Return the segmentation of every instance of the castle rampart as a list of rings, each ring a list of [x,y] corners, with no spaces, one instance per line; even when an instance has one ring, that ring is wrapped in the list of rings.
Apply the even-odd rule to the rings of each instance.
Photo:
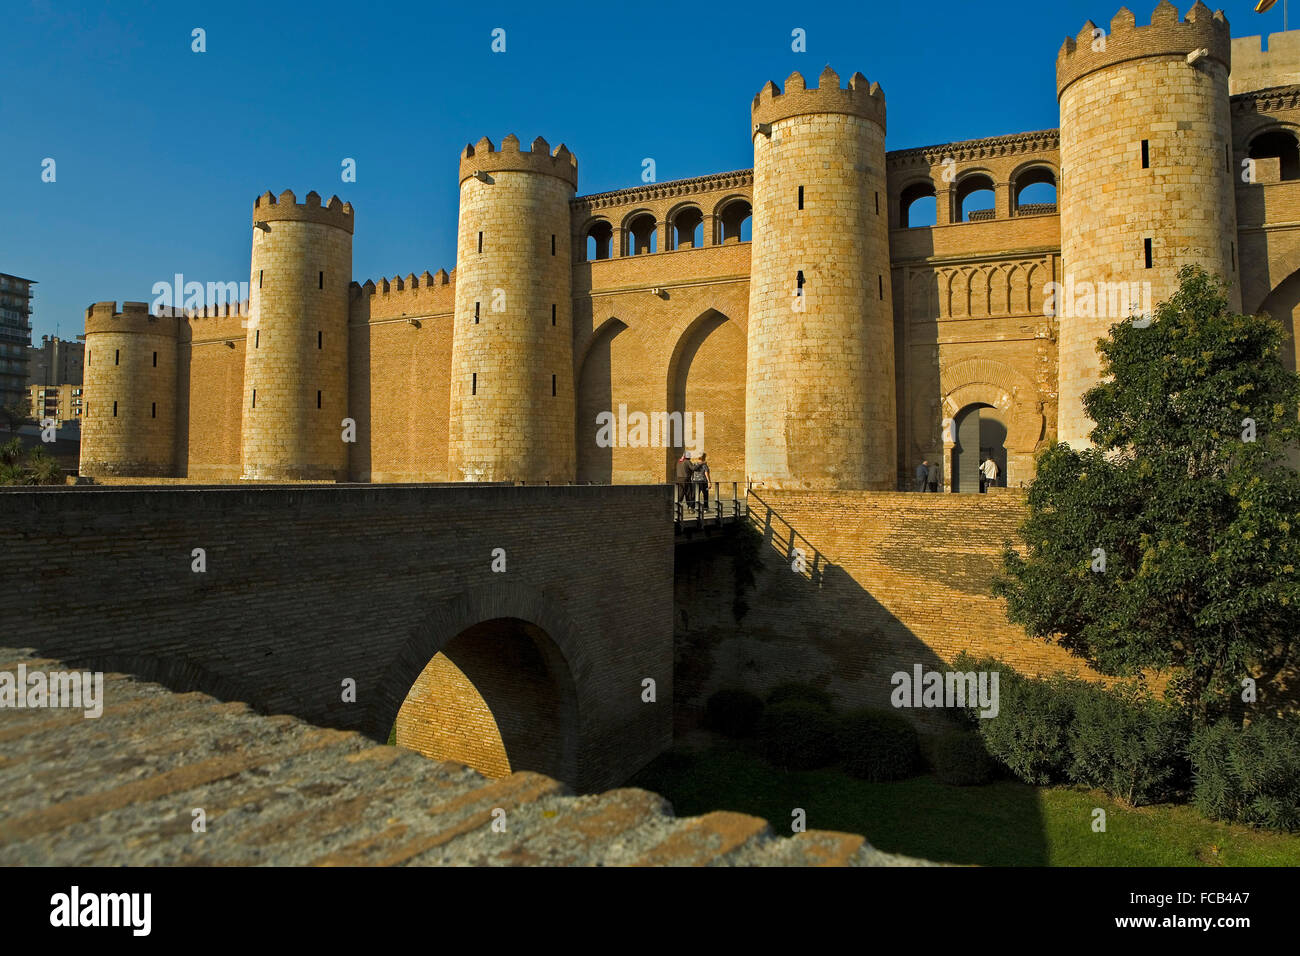
[[[178,319],[149,315],[146,302],[124,302],[119,313],[114,302],[99,302],[87,309],[84,380],[87,402],[82,425],[81,472],[86,475],[160,477],[172,475],[176,471],[177,359]]]
[[[252,253],[250,325],[243,380],[242,477],[253,479],[347,479],[348,447],[342,438],[343,420],[348,417],[349,288],[352,278],[353,207],[333,197],[325,207],[313,191],[300,206],[288,189],[275,198],[268,192],[255,203]]]
[[[1228,21],[1198,2],[1181,22],[1173,5],[1161,0],[1149,26],[1137,27],[1132,13],[1122,8],[1112,21],[1110,35],[1095,40],[1091,22],[1062,46],[1057,65],[1061,120],[1061,186],[1062,254],[1070,281],[1122,283],[1150,289],[1147,302],[1164,301],[1176,288],[1179,268],[1197,264],[1230,280],[1234,305],[1238,305],[1236,230],[1228,89],[1230,54]],[[1100,364],[1094,343],[1114,324],[1146,309],[1139,300],[1118,314],[1060,316],[1059,438],[1076,445],[1086,444],[1092,426],[1083,409],[1082,394],[1099,380]]]
[[[1097,378],[1095,339],[1125,315],[1053,315],[1052,284],[1149,286],[1151,302],[1169,294],[1179,265],[1195,261],[1238,282],[1243,308],[1268,311],[1292,328],[1300,314],[1300,84],[1286,84],[1300,32],[1230,39],[1227,20],[1198,3],[1183,16],[1163,2],[1145,25],[1121,9],[1102,32],[1087,24],[1057,55],[1060,127],[884,151],[884,93],[861,76],[766,85],[751,102],[755,167],[576,196],[577,162],[565,147],[481,139],[458,157],[462,202],[455,270],[352,279],[353,207],[335,198],[262,195],[254,202],[251,303],[171,313],[174,333],[138,308],[92,312],[87,325],[88,362],[116,335],[133,356],[147,334],[173,336],[177,384],[157,405],[177,407],[175,457],[107,447],[91,422],[84,451],[88,470],[210,480],[313,475],[364,481],[509,480],[638,483],[669,479],[684,444],[664,448],[630,434],[602,445],[597,417],[618,414],[704,416],[691,450],[707,452],[717,481],[910,488],[916,463],[929,457],[942,490],[958,488],[961,471],[991,452],[1011,486],[1033,478],[1035,453],[1058,438],[1087,435],[1079,396]],[[128,401],[103,372],[102,396]],[[339,441],[344,418],[354,421],[356,442]],[[249,427],[254,388],[261,422]]]
[[[562,144],[552,154],[546,141],[538,136],[528,152],[520,152],[518,138],[509,134],[498,151],[486,137],[462,154],[448,445],[448,469],[453,480],[569,483],[575,478],[571,222],[570,205],[576,185],[577,161]]]
[[[896,481],[896,411],[892,293],[890,281],[883,92],[857,72],[843,89],[838,75],[827,66],[816,89],[808,90],[801,74],[791,74],[783,93],[769,82],[753,101],[754,203],[746,384],[746,469],[757,485],[782,488],[892,488]]]

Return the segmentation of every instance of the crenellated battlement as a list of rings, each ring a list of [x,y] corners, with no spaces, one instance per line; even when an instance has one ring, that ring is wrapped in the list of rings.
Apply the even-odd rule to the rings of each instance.
[[[858,71],[850,77],[846,88],[841,88],[839,75],[828,65],[819,76],[817,88],[808,88],[801,73],[795,71],[786,79],[784,91],[771,81],[764,85],[751,103],[751,114],[753,125],[768,124],[797,115],[824,113],[838,113],[860,116],[876,123],[884,130],[886,122],[886,106],[884,92],[878,83],[870,82]]]
[[[87,308],[85,315],[85,330],[87,335],[108,332],[177,336],[177,323],[175,317],[168,315],[150,315],[148,304],[143,302],[122,302],[121,312],[117,310],[117,303],[113,301],[95,303]]]
[[[209,318],[239,317],[250,315],[250,305],[249,300],[237,303],[206,304],[201,308],[163,308],[159,310],[158,315],[189,320]]]
[[[1058,99],[1074,81],[1098,70],[1127,61],[1160,56],[1182,56],[1199,49],[1208,49],[1210,58],[1218,61],[1228,70],[1231,65],[1231,40],[1229,23],[1221,10],[1213,12],[1202,2],[1198,0],[1183,19],[1179,18],[1178,9],[1168,0],[1162,0],[1153,12],[1149,25],[1138,27],[1133,12],[1122,6],[1110,22],[1109,33],[1100,33],[1092,21],[1087,21],[1075,38],[1067,37],[1058,53],[1056,68]]]
[[[391,280],[381,277],[378,281],[368,280],[363,284],[352,281],[350,288],[372,296],[377,294],[383,296],[394,292],[413,291],[423,288],[427,289],[443,286],[447,286],[451,283],[454,270],[450,273],[440,268],[437,273],[431,275],[427,270],[418,277],[411,273],[404,278],[396,274]]]
[[[503,140],[499,150],[486,136],[473,145],[467,144],[460,157],[459,183],[478,173],[489,174],[500,171],[516,171],[540,173],[559,178],[577,190],[577,159],[562,143],[552,153],[546,140],[539,136],[532,143],[529,150],[521,150],[519,139],[511,133]]]
[[[277,197],[269,191],[259,196],[255,201],[252,221],[255,226],[258,222],[288,221],[311,222],[335,227],[352,234],[354,230],[354,210],[350,203],[342,202],[336,195],[331,197],[328,203],[323,205],[320,195],[313,190],[306,194],[304,203],[298,204],[294,192],[286,189]]]
[[[353,321],[373,321],[404,317],[426,316],[453,312],[455,305],[455,273],[441,269],[431,275],[427,270],[419,276],[408,274],[405,278],[398,276],[369,280],[362,284],[353,281],[350,287]]]

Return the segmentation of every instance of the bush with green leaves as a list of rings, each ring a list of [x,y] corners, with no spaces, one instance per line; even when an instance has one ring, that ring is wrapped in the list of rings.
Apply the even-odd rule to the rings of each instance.
[[[1276,830],[1300,830],[1300,715],[1290,714],[1285,717],[1265,717],[1254,720],[1243,729],[1227,719],[1197,730],[1192,739],[1189,749],[1194,779],[1194,805],[1203,815],[1216,820],[1249,824]]]
[[[807,770],[821,767],[833,762],[837,758],[836,736],[837,724],[835,716],[816,704],[801,700],[791,700],[766,707],[759,722],[759,735],[764,755],[773,765],[786,770]]]
[[[20,438],[15,437],[0,445],[0,485],[49,485],[65,483],[63,472],[57,461],[39,444],[26,451]]]
[[[1028,678],[1002,666],[999,681],[999,710],[997,716],[978,720],[978,729],[990,754],[1020,779],[1035,786],[1064,782],[1069,762],[1069,735],[1074,716],[1075,701],[1081,681],[1060,674],[1044,681]]]
[[[827,691],[807,683],[789,682],[777,686],[770,691],[766,699],[767,705],[771,706],[791,701],[802,701],[815,704],[830,712],[834,711],[832,695]]]
[[[984,785],[990,782],[996,774],[997,764],[989,754],[980,734],[965,730],[945,732],[931,743],[931,765],[937,779],[942,783],[958,786]]]
[[[742,689],[724,689],[711,694],[706,703],[704,723],[706,727],[733,738],[749,737],[754,734],[764,709],[764,702],[756,694]]]
[[[897,713],[887,710],[867,708],[850,712],[840,719],[837,739],[845,771],[852,776],[872,782],[883,782],[902,779],[913,775],[918,768],[920,751],[917,732],[911,721]]]
[[[1085,684],[1074,691],[1074,718],[1069,731],[1070,764],[1066,770],[1070,781],[1103,790],[1127,805],[1134,806],[1170,801],[1185,794],[1190,779],[1186,751],[1191,726],[1185,714],[1176,707],[1154,698],[1139,685],[1123,685],[1109,689]]]

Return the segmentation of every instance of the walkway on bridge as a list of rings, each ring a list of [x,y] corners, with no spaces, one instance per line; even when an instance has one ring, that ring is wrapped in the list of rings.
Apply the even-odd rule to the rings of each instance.
[[[699,496],[700,485],[694,486],[695,496],[683,498],[680,484],[675,492],[674,511],[674,524],[678,543],[711,536],[729,525],[739,524],[747,514],[747,501],[744,490],[738,482],[724,483],[715,481],[710,487],[708,496]]]

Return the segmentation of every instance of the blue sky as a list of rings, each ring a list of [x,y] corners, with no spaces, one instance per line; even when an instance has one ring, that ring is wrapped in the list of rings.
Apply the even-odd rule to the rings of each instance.
[[[359,280],[454,267],[458,154],[467,141],[515,135],[566,143],[579,159],[579,194],[639,185],[643,157],[654,157],[659,181],[750,167],[749,101],[768,78],[780,82],[795,68],[813,77],[829,62],[845,79],[856,69],[885,87],[890,150],[1057,126],[1055,51],[1090,17],[1105,27],[1119,0],[893,3],[552,3],[442,4],[434,3],[124,2],[85,4],[4,0],[4,52],[0,67],[0,271],[38,280],[32,336],[81,334],[86,305],[99,300],[152,300],[152,285],[179,273],[199,281],[248,281],[251,202],[266,189],[337,193],[357,208],[353,273]],[[1263,16],[1238,0],[1222,4],[1237,36],[1282,30],[1282,3]],[[357,162],[357,182],[341,182],[341,162],[350,156]],[[806,30],[807,53],[791,52],[791,31]],[[206,53],[191,52],[191,30],[206,30]],[[506,52],[491,52],[491,31],[506,30]],[[56,182],[41,182],[42,160],[55,159]],[[1148,22],[1153,0],[1134,5],[1140,23]]]

